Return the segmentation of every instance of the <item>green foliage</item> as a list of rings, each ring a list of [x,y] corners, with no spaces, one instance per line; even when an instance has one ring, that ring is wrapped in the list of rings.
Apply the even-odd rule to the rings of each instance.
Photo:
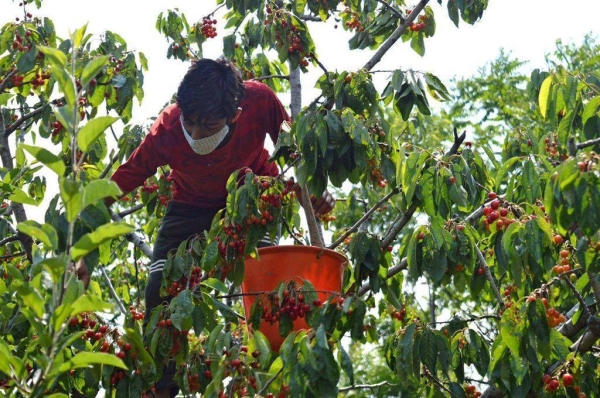
[[[431,73],[394,69],[382,91],[374,84],[376,57],[354,72],[320,65],[312,23],[339,24],[350,33],[349,48],[370,51],[385,49],[383,42],[400,39],[422,56],[428,38],[436,35],[439,4],[455,24],[478,22],[487,6],[487,0],[438,2],[420,10],[402,2],[293,0],[280,2],[221,0],[225,14],[224,55],[238,66],[244,78],[261,78],[278,93],[297,89],[279,76],[321,66],[324,71],[315,84],[321,95],[282,129],[272,158],[285,169],[293,167],[297,180],[317,197],[332,186],[347,198],[321,219],[337,241],[332,245],[349,259],[340,292],[317,291],[315,281],[282,280],[273,291],[259,292],[247,320],[235,290],[245,279],[245,258],[258,256],[257,244],[264,235],[274,240],[284,224],[283,237],[306,241],[292,178],[259,176],[245,168],[232,174],[227,184],[228,200],[209,230],[182,243],[164,263],[160,296],[173,298],[146,315],[140,301],[147,276],[142,246],[123,245],[133,231],[154,238],[174,186],[168,167],[125,196],[105,176],[134,151],[145,135],[145,126],[130,126],[134,99],[142,101],[146,57],[129,51],[123,38],[111,31],[97,38],[82,27],[65,40],[58,38],[51,20],[31,16],[0,29],[0,145],[2,149],[0,225],[0,390],[7,396],[68,396],[77,391],[88,396],[146,396],[171,358],[177,366],[175,379],[184,395],[235,396],[278,394],[295,397],[364,396],[475,396],[474,379],[482,379],[507,396],[543,395],[556,384],[559,396],[577,396],[564,375],[572,373],[577,387],[589,396],[599,390],[598,360],[593,351],[599,286],[598,145],[600,102],[597,45],[588,35],[581,46],[558,44],[556,53],[548,57],[548,70],[522,74],[524,63],[503,53],[476,76],[446,85]],[[215,12],[195,22],[176,9],[159,14],[155,28],[168,39],[167,57],[186,60],[202,56],[202,45],[216,37]],[[28,220],[23,204],[40,206],[49,183],[60,189],[48,203],[43,221]],[[74,276],[74,262],[83,258],[94,277],[87,288]],[[471,127],[475,141],[461,142],[449,152],[448,136]],[[113,222],[105,204],[117,198],[116,211],[134,212],[127,221]],[[285,339],[278,349],[261,330],[268,323]],[[119,149],[108,148],[107,129],[115,131]],[[439,113],[432,111],[431,100],[448,102]],[[420,286],[429,288],[429,307],[425,308]],[[26,143],[8,141],[17,130]],[[307,323],[303,330],[294,328],[299,317]]]

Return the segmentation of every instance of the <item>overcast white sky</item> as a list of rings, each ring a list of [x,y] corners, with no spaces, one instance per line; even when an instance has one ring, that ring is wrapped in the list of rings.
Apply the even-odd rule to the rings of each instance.
[[[433,0],[429,3],[436,13],[437,34],[426,42],[426,54],[422,59],[412,51],[407,43],[398,42],[376,69],[412,69],[433,72],[445,81],[454,76],[469,76],[478,68],[497,57],[501,48],[511,51],[518,58],[530,61],[528,68],[543,67],[544,55],[553,50],[556,39],[580,42],[585,34],[597,30],[600,0],[492,0],[481,21],[472,26],[462,23],[459,29],[455,28],[447,16],[444,0],[442,6]],[[131,49],[142,51],[148,57],[150,70],[146,75],[144,104],[134,111],[135,121],[139,122],[154,115],[174,92],[187,67],[186,63],[166,59],[166,41],[155,29],[156,18],[161,11],[176,7],[185,12],[189,21],[199,19],[216,8],[216,0],[174,0],[170,1],[142,0],[105,0],[98,2],[75,0],[44,0],[42,10],[31,9],[35,15],[51,17],[61,37],[66,37],[69,30],[74,30],[88,22],[88,33],[100,33],[105,30],[117,32],[127,41]],[[313,34],[321,61],[331,70],[360,68],[370,57],[370,52],[349,51],[347,43],[349,35],[341,29],[334,29],[332,21]],[[305,92],[303,103],[308,104],[315,96],[310,90],[319,71],[306,76],[304,82]],[[218,57],[221,53],[222,40],[220,35],[205,48],[205,57]],[[19,15],[18,0],[7,6],[5,1],[1,18],[6,21],[9,15]],[[222,23],[217,30],[222,33]]]

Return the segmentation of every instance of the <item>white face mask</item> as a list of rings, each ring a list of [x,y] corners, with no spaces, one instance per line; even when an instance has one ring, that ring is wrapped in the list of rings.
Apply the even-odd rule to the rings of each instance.
[[[187,131],[184,125],[182,116],[180,118],[181,126],[187,141],[194,152],[201,155],[206,155],[214,151],[223,140],[229,132],[229,127],[226,123],[224,126],[219,132],[209,137],[194,140],[191,136]]]

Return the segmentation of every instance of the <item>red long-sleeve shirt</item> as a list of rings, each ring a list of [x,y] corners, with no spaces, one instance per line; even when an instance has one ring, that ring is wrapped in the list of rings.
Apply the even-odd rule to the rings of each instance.
[[[225,206],[227,194],[226,183],[232,172],[243,167],[249,167],[255,174],[276,176],[278,172],[277,164],[267,162],[270,156],[264,145],[266,134],[269,134],[273,142],[277,141],[281,123],[290,120],[287,112],[273,91],[265,84],[255,81],[246,81],[245,86],[245,96],[240,105],[242,111],[236,123],[230,127],[232,136],[225,145],[206,155],[196,154],[187,142],[181,127],[180,118],[180,111],[176,104],[170,105],[161,113],[140,145],[132,154],[129,159],[118,168],[111,178],[123,192],[129,192],[142,185],[147,178],[155,175],[159,166],[170,165],[174,185],[173,200],[200,207],[217,208]]]

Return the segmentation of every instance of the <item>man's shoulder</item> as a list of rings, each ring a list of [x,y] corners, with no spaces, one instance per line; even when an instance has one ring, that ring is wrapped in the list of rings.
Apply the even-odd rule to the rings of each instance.
[[[254,101],[256,100],[272,98],[275,94],[268,85],[259,81],[255,80],[248,80],[244,82],[245,92],[245,100],[251,99]]]
[[[177,104],[170,104],[162,110],[154,124],[154,128],[151,129],[150,133],[156,135],[163,134],[168,131],[179,128],[180,124],[180,111]]]

